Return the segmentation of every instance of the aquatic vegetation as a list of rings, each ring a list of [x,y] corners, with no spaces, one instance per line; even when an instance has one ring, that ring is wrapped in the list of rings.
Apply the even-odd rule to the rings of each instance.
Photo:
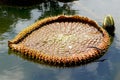
[[[115,26],[113,17],[110,15],[106,15],[108,16],[104,16],[106,17],[104,18],[102,27],[112,36],[114,36]]]
[[[9,41],[8,44],[8,45],[12,50],[17,51],[24,55],[32,58],[33,59],[44,62],[45,63],[53,65],[68,66],[79,65],[87,63],[95,60],[101,57],[105,53],[108,48],[110,44],[110,38],[108,33],[103,28],[98,26],[96,22],[88,18],[83,16],[79,16],[75,15],[74,16],[58,15],[60,16],[55,16],[46,18],[38,21],[32,25],[28,27],[19,33],[14,39]]]

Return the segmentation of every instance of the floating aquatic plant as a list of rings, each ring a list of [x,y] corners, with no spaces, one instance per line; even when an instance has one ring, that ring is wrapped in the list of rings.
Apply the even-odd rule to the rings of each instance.
[[[95,60],[104,55],[110,44],[110,38],[107,32],[103,28],[98,26],[96,22],[86,17],[82,16],[76,16],[78,15],[72,16],[60,15],[58,16],[50,17],[37,21],[37,22],[21,31],[14,39],[9,41],[8,44],[8,45],[12,50],[20,52],[20,54],[24,54],[24,55],[32,58],[38,61],[42,61],[45,63],[53,65],[68,66],[78,65],[87,63]]]

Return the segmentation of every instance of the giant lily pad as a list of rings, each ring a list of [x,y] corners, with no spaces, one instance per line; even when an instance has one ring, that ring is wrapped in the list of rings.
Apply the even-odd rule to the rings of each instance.
[[[59,16],[49,17],[38,21],[32,25],[28,27],[19,33],[14,39],[9,41],[9,47],[13,50],[20,52],[20,54],[24,54],[26,56],[30,57],[39,61],[42,61],[49,64],[56,65],[69,66],[82,64],[90,62],[95,60],[102,56],[108,48],[110,44],[110,39],[108,33],[102,28],[98,26],[96,22],[86,17],[80,16],[69,16],[61,15]]]

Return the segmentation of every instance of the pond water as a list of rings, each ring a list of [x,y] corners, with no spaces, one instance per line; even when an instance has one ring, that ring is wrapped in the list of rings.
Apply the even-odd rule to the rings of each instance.
[[[76,1],[65,3],[55,1],[51,1],[46,3],[42,3],[38,5],[32,7],[26,8],[17,7],[17,8],[14,7],[0,6],[0,80],[120,80],[120,27],[119,29],[120,23],[120,0],[80,0]],[[8,40],[10,40],[16,36],[21,30],[28,26],[32,24],[36,21],[48,16],[59,15],[59,14],[63,14],[74,15],[74,14],[86,16],[95,20],[101,25],[102,23],[103,18],[108,14],[110,14],[114,17],[116,30],[115,31],[115,36],[113,42],[104,56],[100,58],[100,60],[105,59],[107,59],[105,61],[101,62],[94,62],[81,66],[65,68],[59,68],[37,63],[23,58],[14,54],[14,53],[9,51],[8,44]]]

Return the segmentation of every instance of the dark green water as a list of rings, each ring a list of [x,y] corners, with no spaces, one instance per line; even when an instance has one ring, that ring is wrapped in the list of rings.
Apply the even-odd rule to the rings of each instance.
[[[120,4],[119,6],[120,1],[118,0],[81,0],[77,1],[71,2],[65,4],[63,3],[53,2],[43,3],[39,5],[33,7],[27,8],[16,8],[10,7],[0,6],[0,80],[120,80]],[[36,21],[45,17],[56,15],[60,15],[58,14],[67,14],[71,15],[76,14],[86,16],[91,18],[96,21],[101,25],[103,19],[105,15],[109,14],[113,15],[113,16],[115,20],[115,26],[116,28],[114,40],[112,44],[105,55],[104,56],[100,58],[100,60],[105,59],[107,59],[105,61],[101,62],[94,62],[83,66],[79,66],[70,68],[57,68],[48,66],[41,64],[35,63],[24,59],[20,57],[15,55],[11,52],[9,52],[8,45],[7,41],[15,37],[17,33],[19,33],[21,30],[30,25]]]

